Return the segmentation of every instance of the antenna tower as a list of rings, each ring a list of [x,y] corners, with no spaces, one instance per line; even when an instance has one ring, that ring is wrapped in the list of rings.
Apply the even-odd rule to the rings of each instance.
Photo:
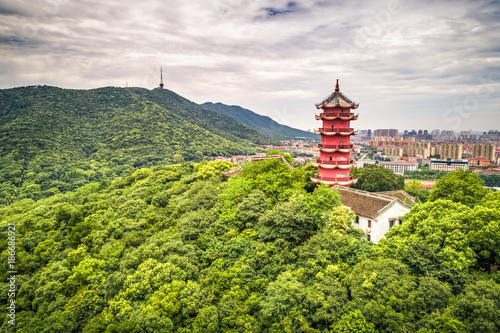
[[[159,87],[160,89],[164,89],[164,86],[162,74],[162,67],[160,68],[161,72],[161,81]]]

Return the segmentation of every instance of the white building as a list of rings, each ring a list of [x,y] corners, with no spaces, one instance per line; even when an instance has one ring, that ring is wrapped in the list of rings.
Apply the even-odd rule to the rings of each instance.
[[[386,168],[391,169],[394,173],[399,175],[403,175],[406,170],[411,171],[416,171],[418,167],[418,163],[416,162],[404,161],[381,161],[380,165]]]
[[[374,193],[338,186],[332,187],[337,189],[340,195],[342,204],[349,207],[356,215],[353,225],[354,228],[363,230],[369,240],[376,244],[382,239],[387,232],[395,225],[401,224],[401,220],[404,215],[410,211],[411,205],[416,204],[415,199],[402,190]]]
[[[453,160],[432,160],[431,158],[430,165],[430,170],[448,171],[449,172],[454,171],[458,169],[467,170],[469,169],[469,165],[468,161],[464,161],[460,160],[459,161]]]
[[[359,168],[365,167],[367,165],[375,165],[376,163],[376,161],[371,159],[363,159],[356,162],[355,161],[354,167]]]

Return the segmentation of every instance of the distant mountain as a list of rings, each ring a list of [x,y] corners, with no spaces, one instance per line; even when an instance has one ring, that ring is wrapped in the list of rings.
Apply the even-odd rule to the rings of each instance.
[[[42,194],[48,197],[58,191],[65,192],[90,182],[114,178],[136,168],[190,161],[200,161],[206,156],[252,154],[256,152],[255,145],[274,144],[278,142],[231,118],[208,110],[168,90],[149,90],[141,88],[124,88],[108,87],[89,90],[75,90],[44,86],[0,89],[0,207],[5,199],[19,191],[19,185],[23,183],[21,196],[37,198]],[[37,109],[38,110],[34,128],[30,128]]]
[[[319,140],[319,138],[313,133],[297,129],[284,125],[282,125],[273,120],[269,117],[260,115],[250,110],[234,105],[227,105],[220,103],[214,103],[208,102],[200,105],[206,108],[220,114],[228,116],[250,127],[271,138],[279,140],[302,138]]]

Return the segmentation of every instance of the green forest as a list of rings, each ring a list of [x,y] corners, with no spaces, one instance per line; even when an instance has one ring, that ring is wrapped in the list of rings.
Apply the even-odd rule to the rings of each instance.
[[[26,198],[38,199],[78,188],[86,184],[125,175],[135,168],[195,161],[199,162],[208,157],[254,154],[256,145],[277,143],[275,141],[232,119],[206,109],[168,90],[149,90],[141,88],[118,88],[110,87],[87,90],[74,90],[45,86],[33,86],[0,90],[0,182],[0,208],[17,190],[18,185],[24,182],[19,199]],[[29,166],[24,173],[24,165],[30,145],[30,134],[32,139]],[[37,115],[32,133],[29,128],[36,111]]]
[[[405,171],[404,177],[409,179],[426,180],[436,180],[448,174],[446,171],[430,170],[427,168],[423,168],[419,171]],[[500,175],[491,174],[489,175],[479,174],[479,177],[484,181],[484,185],[490,187],[500,187]]]
[[[376,332],[500,332],[500,276],[497,270],[500,260],[500,192],[490,193],[482,187],[481,180],[470,172],[454,172],[440,179],[424,204],[416,205],[403,219],[403,223],[394,227],[377,246],[367,241],[362,231],[352,229],[353,213],[340,203],[337,191],[320,186],[315,188],[308,179],[317,171],[310,165],[290,169],[276,158],[248,164],[239,175],[227,179],[220,173],[235,167],[226,161],[192,162],[136,168],[117,177],[87,184],[77,189],[37,199],[25,198],[0,211],[2,249],[7,249],[8,223],[15,225],[16,259],[16,332]],[[7,304],[8,250],[3,250],[1,255],[0,304]],[[9,332],[8,316],[2,316],[1,332]],[[372,176],[365,170],[363,183]],[[396,177],[393,189],[402,186]]]

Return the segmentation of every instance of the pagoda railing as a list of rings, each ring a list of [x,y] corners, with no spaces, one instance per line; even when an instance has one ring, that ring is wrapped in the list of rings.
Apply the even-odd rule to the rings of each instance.
[[[316,159],[316,162],[321,164],[336,165],[346,165],[353,164],[354,161],[352,160],[326,160]]]
[[[353,146],[352,144],[348,145],[336,145],[322,144],[318,144],[319,149],[320,148],[331,149],[346,149],[353,148]]]
[[[315,175],[315,179],[322,181],[349,181],[353,179],[353,176],[345,177],[332,177],[324,176],[322,177],[317,174]]]
[[[323,128],[319,128],[319,131],[328,132],[347,132],[354,131],[354,129],[352,128]]]
[[[344,116],[344,117],[348,116],[352,116],[355,114],[351,112],[343,112],[345,113],[339,112],[323,112],[319,114],[321,115],[319,116],[333,117],[340,116]]]

